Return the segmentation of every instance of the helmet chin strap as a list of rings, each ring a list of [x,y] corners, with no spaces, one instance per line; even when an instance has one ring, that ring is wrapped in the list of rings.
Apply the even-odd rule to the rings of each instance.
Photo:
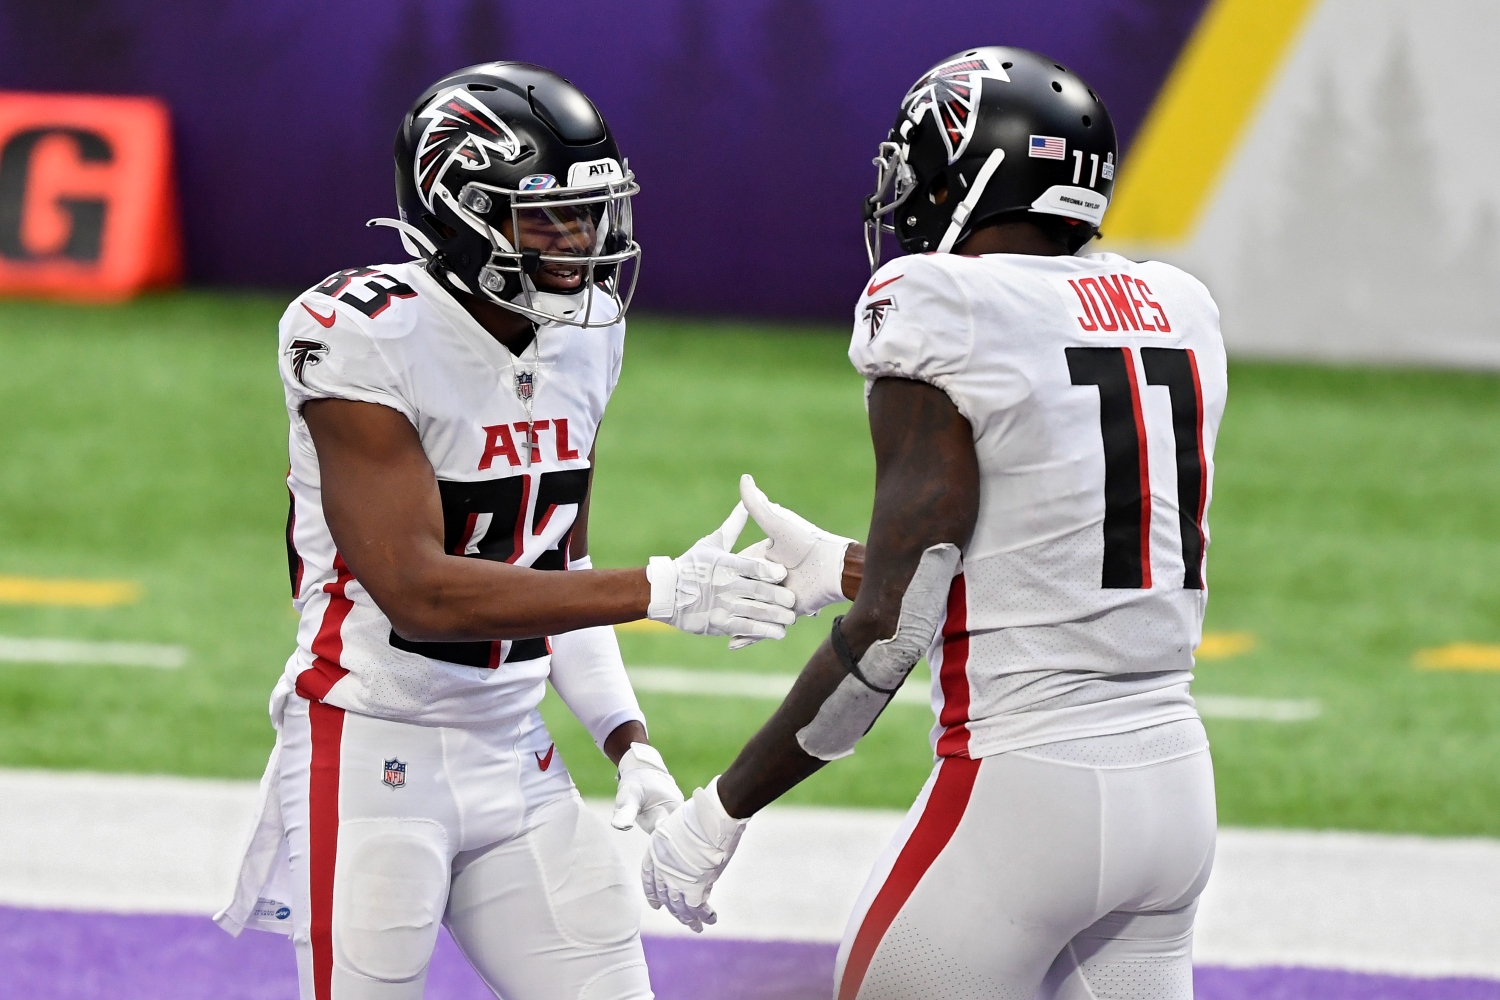
[[[935,251],[939,253],[951,252],[974,209],[981,197],[989,181],[1004,159],[1005,154],[1003,148],[994,148],[977,174],[965,197],[954,210],[948,227]]]

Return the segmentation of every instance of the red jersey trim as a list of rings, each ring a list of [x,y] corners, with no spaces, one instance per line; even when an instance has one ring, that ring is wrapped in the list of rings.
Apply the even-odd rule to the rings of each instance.
[[[296,693],[310,701],[321,702],[335,684],[349,672],[340,665],[342,653],[342,625],[353,607],[353,601],[345,595],[347,586],[354,578],[341,556],[336,553],[333,565],[337,574],[336,580],[325,584],[323,588],[330,598],[311,648],[314,658],[313,665],[299,674],[295,686]]]
[[[943,629],[942,661],[939,672],[939,682],[943,700],[938,722],[945,727],[937,742],[936,752],[939,757],[968,757],[970,737],[968,727],[971,695],[967,672],[970,638],[966,623],[967,609],[965,576],[959,573],[951,583]]]

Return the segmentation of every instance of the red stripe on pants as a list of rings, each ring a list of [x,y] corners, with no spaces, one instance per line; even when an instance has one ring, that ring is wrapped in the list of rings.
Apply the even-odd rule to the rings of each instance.
[[[936,754],[941,757],[968,757],[969,735],[967,724],[969,720],[970,694],[967,672],[970,639],[966,619],[966,583],[962,573],[953,578],[948,597],[947,611],[942,630],[943,652],[939,673],[939,684],[944,699],[938,721],[945,727],[936,744]]]
[[[310,929],[315,1000],[331,1000],[331,974],[333,965],[332,928],[334,882],[339,826],[339,787],[341,760],[341,738],[345,715],[344,710],[314,701],[309,706],[312,748],[310,770],[308,835],[309,839],[308,871],[309,883]]]
[[[872,959],[887,930],[922,878],[951,838],[965,811],[982,760],[963,758],[944,758],[925,807],[911,835],[903,846],[891,871],[868,909],[852,944],[839,987],[838,1000],[855,1000]]]

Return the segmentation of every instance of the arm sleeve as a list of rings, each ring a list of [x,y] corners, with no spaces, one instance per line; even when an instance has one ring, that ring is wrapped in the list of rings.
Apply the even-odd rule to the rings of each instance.
[[[890,377],[926,381],[947,393],[961,413],[977,428],[974,410],[956,382],[968,364],[974,341],[972,313],[962,287],[947,270],[946,255],[913,255],[890,261],[875,274],[858,302],[849,354],[850,361],[871,385],[877,378]]]
[[[597,626],[552,636],[551,683],[566,705],[588,730],[601,751],[606,738],[617,728],[628,721],[646,722],[629,681],[614,630],[608,626]]]
[[[355,321],[354,313],[327,296],[310,293],[292,303],[281,321],[279,365],[289,408],[296,413],[309,399],[330,398],[376,403],[399,411],[415,424],[416,418],[403,383],[383,352],[379,341]],[[335,317],[327,327],[315,317]]]
[[[552,638],[551,681],[554,688],[574,715],[584,724],[601,750],[606,738],[619,726],[629,721],[646,722],[627,676],[613,627],[601,626],[564,633]],[[568,570],[592,569],[591,558],[586,555],[569,561]]]
[[[623,319],[618,326],[618,334],[612,328],[611,335],[611,368],[609,378],[609,392],[611,396],[617,387],[622,373],[625,330]]]

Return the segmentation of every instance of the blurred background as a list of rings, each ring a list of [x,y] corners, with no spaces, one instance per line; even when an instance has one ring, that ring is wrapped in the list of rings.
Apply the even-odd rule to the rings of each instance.
[[[1111,108],[1121,140],[1121,171],[1102,249],[1173,261],[1203,278],[1221,304],[1232,386],[1217,455],[1208,626],[1194,688],[1213,740],[1223,837],[1197,940],[1200,997],[1500,998],[1500,375],[1500,76],[1489,70],[1500,5],[1479,0],[925,0],[665,0],[648,4],[601,0],[564,11],[505,0],[189,4],[175,0],[0,0],[0,790],[0,998],[295,997],[295,971],[284,939],[258,933],[231,940],[204,918],[221,903],[272,736],[265,700],[294,642],[284,549],[286,416],[275,368],[275,322],[292,296],[336,269],[404,258],[394,234],[362,224],[393,209],[391,143],[397,120],[421,88],[455,67],[498,58],[534,61],[572,78],[604,112],[643,187],[635,207],[644,260],[624,371],[600,440],[591,542],[597,566],[633,565],[691,542],[722,519],[746,470],[775,498],[834,530],[863,538],[873,479],[860,380],[844,358],[853,305],[867,273],[858,220],[875,153],[909,84],[944,55],[981,43],[1042,50],[1084,77]],[[824,770],[763,821],[723,884],[721,926],[693,940],[647,914],[648,953],[659,997],[826,998],[837,936],[866,869],[931,768],[921,693],[892,707],[856,755]],[[653,733],[685,789],[707,781],[761,723],[828,625],[825,618],[732,656],[719,642],[640,628],[619,631]],[[613,770],[551,697],[547,719],[585,796],[612,795]],[[428,985],[433,998],[485,996],[445,938]]]

